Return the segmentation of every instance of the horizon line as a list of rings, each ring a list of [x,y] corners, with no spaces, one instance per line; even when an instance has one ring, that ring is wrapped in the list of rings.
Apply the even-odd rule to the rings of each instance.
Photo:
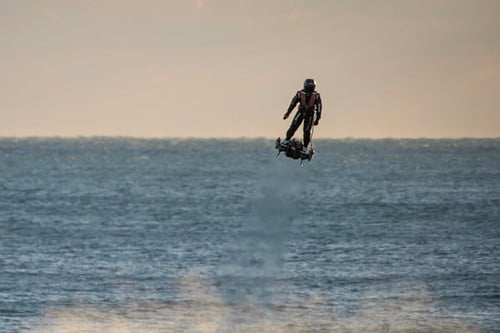
[[[239,140],[246,139],[250,140],[263,139],[275,140],[275,137],[263,136],[148,136],[126,135],[36,135],[6,136],[0,135],[0,140],[11,139],[91,139],[95,138],[110,139],[121,139],[166,140]],[[315,140],[465,140],[470,139],[485,140],[500,139],[500,136],[492,137],[494,136],[462,136],[434,137],[418,136],[398,137],[394,136],[378,137],[368,137],[347,136],[343,137],[321,137],[313,139]]]

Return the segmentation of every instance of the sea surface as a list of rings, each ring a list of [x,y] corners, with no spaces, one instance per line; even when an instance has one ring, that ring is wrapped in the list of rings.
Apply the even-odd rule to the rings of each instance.
[[[101,332],[109,333],[166,332],[500,332],[500,139],[426,140],[315,140],[316,157],[303,165],[282,155],[277,157],[271,139],[224,140],[103,138],[0,138],[0,332],[46,333]]]

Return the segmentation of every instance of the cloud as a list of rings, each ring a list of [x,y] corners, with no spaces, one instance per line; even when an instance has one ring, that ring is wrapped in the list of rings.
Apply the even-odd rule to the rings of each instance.
[[[195,7],[198,11],[199,10],[203,8],[205,3],[204,2],[203,0],[198,0],[196,1],[195,2]]]

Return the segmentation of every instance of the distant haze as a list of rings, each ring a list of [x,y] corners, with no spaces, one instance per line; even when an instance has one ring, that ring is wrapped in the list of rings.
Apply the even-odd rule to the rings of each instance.
[[[28,0],[18,1],[0,0],[0,136],[53,136],[108,135],[156,137],[283,137],[290,121],[281,119],[295,91],[301,88],[304,78],[315,78],[324,103],[324,117],[315,131],[315,137],[500,137],[500,1],[494,0],[316,0],[145,0],[141,1],[121,0]]]

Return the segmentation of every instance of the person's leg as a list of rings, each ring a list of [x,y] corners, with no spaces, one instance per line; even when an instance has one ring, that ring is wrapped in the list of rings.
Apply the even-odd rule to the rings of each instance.
[[[301,124],[302,123],[303,117],[301,112],[297,112],[286,134],[286,140],[290,140],[293,136],[298,128]]]
[[[308,116],[304,118],[303,135],[303,145],[306,147],[308,147],[311,139],[311,133],[313,121],[313,117],[312,116]]]

